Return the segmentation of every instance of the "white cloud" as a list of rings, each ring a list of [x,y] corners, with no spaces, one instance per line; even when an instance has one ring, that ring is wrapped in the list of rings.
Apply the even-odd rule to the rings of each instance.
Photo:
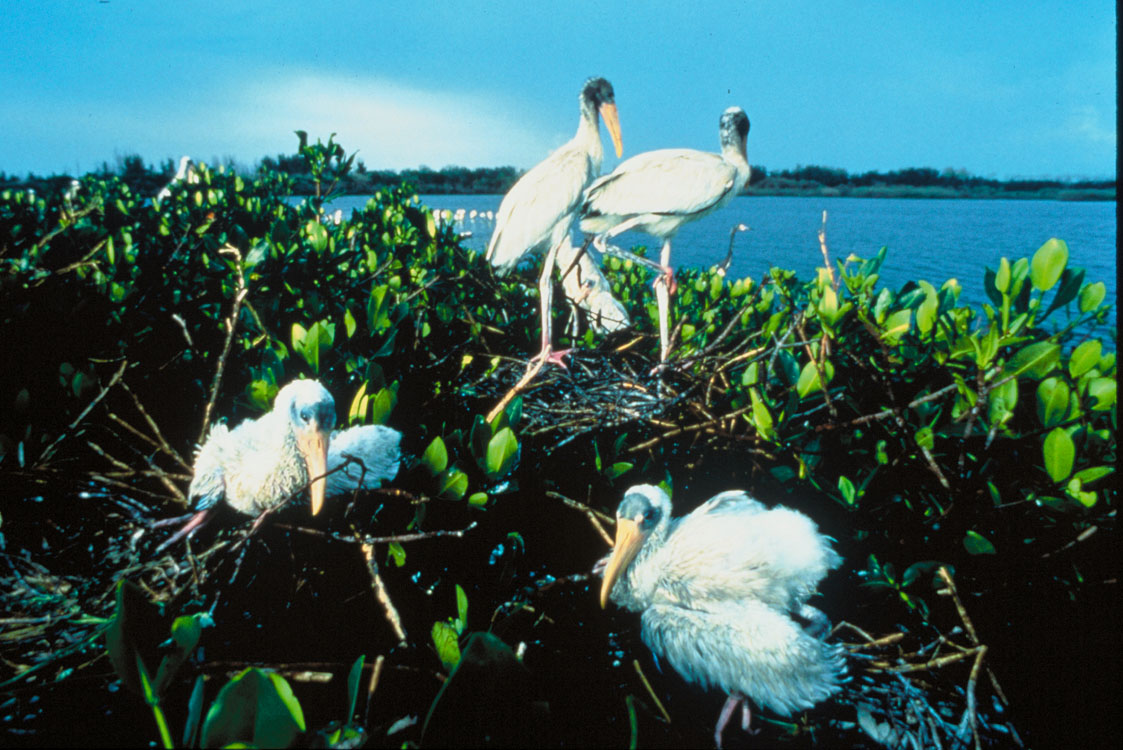
[[[349,78],[319,74],[281,75],[272,75],[247,85],[247,90],[237,97],[243,101],[237,127],[239,140],[273,142],[279,133],[288,138],[293,130],[305,129],[311,138],[326,139],[333,132],[348,151],[359,150],[359,156],[369,167],[399,169],[424,164],[436,168],[453,164],[465,166],[489,166],[512,164],[522,167],[531,166],[571,135],[565,132],[538,132],[531,126],[531,118],[491,96],[412,88],[389,80]]]

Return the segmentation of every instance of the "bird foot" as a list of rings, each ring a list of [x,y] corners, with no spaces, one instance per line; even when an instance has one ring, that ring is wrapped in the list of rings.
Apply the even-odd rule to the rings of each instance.
[[[547,344],[540,353],[531,359],[531,367],[540,366],[547,364],[554,364],[564,369],[568,369],[563,358],[569,355],[574,349],[554,350]],[[539,361],[543,364],[538,365]]]

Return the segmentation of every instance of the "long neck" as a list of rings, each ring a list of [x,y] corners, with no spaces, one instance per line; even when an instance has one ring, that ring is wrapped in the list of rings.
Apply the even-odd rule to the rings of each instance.
[[[736,142],[728,143],[724,143],[722,149],[722,156],[724,160],[734,166],[737,172],[737,183],[739,187],[746,187],[751,177],[751,167],[747,160],[746,145],[744,140],[737,140]]]
[[[599,117],[595,109],[589,103],[581,101],[581,116],[576,134],[572,142],[576,147],[587,153],[592,164],[594,174],[599,174],[603,158],[603,147],[601,141],[599,129]]]

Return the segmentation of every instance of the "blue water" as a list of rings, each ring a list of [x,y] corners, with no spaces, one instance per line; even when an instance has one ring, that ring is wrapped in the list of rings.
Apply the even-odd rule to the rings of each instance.
[[[977,306],[986,301],[983,285],[984,267],[996,268],[1000,258],[1028,257],[1053,236],[1065,240],[1070,252],[1069,265],[1086,268],[1085,282],[1103,281],[1108,289],[1107,301],[1116,300],[1116,203],[1031,200],[978,200],[880,199],[755,196],[738,198],[722,210],[683,227],[674,239],[671,262],[674,267],[709,267],[725,258],[731,228],[741,222],[753,228],[737,235],[729,276],[762,278],[771,264],[796,271],[801,278],[811,278],[823,261],[817,237],[824,209],[828,213],[827,242],[832,261],[853,255],[872,258],[883,245],[889,248],[880,283],[895,289],[910,280],[925,279],[938,288],[948,279],[956,278],[963,288],[961,302]],[[502,195],[423,195],[422,202],[434,209],[466,211],[458,228],[472,234],[465,244],[482,252],[495,224],[477,212],[497,210]],[[641,233],[624,233],[616,242],[624,248],[643,243],[657,250],[659,242]],[[333,202],[332,207],[347,210],[365,205],[366,197],[349,196]],[[1117,315],[1113,308],[1110,321],[1116,326]]]

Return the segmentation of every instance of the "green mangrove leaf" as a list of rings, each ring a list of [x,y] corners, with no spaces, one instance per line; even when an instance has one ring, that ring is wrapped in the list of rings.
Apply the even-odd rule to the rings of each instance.
[[[191,748],[196,746],[196,739],[199,733],[203,710],[205,678],[201,673],[196,677],[188,704],[188,714],[184,730],[183,747]]]
[[[847,505],[854,505],[856,500],[856,490],[851,480],[843,475],[838,478],[838,488]]]
[[[1071,376],[1076,379],[1097,365],[1101,357],[1102,345],[1098,339],[1090,339],[1079,344],[1069,357],[1068,369]]]
[[[1075,445],[1070,435],[1064,429],[1056,427],[1045,437],[1043,449],[1045,468],[1051,479],[1055,482],[1059,483],[1068,478],[1072,471],[1075,459]]]
[[[437,435],[431,442],[422,455],[422,462],[429,470],[434,475],[440,474],[448,467],[448,455],[447,450],[441,437]]]
[[[458,633],[452,625],[446,622],[435,622],[432,627],[431,636],[438,655],[445,669],[450,671],[456,667],[460,660],[461,655],[458,640]]]
[[[1060,278],[1067,265],[1069,257],[1069,251],[1065,242],[1056,238],[1051,238],[1036,251],[1031,261],[1030,274],[1031,281],[1034,287],[1041,291],[1045,291],[1052,288]]]
[[[1080,292],[1078,305],[1081,313],[1089,313],[1095,311],[1103,301],[1106,296],[1106,285],[1102,282],[1095,282],[1085,286]]]
[[[468,497],[468,504],[475,507],[485,507],[488,501],[488,496],[486,492],[477,492]]]
[[[1058,377],[1049,377],[1040,382],[1037,389],[1037,414],[1044,427],[1052,427],[1064,421],[1068,413],[1070,392],[1068,385]]]
[[[493,479],[501,477],[509,471],[517,457],[519,446],[518,441],[511,427],[504,427],[492,437],[488,444],[486,459],[486,468],[488,476]]]
[[[997,291],[1004,295],[1010,290],[1011,273],[1010,263],[1007,258],[1002,257],[994,279],[994,286]],[[995,301],[996,306],[1001,304],[1001,298]]]
[[[404,549],[399,542],[389,542],[387,550],[388,556],[388,560],[392,560],[395,566],[400,568],[406,563],[406,554]]]
[[[634,464],[630,462],[616,462],[604,472],[608,479],[613,480],[632,469]]]
[[[926,299],[918,306],[916,320],[918,329],[922,335],[928,333],[934,326],[939,307],[939,299],[935,288],[927,281],[921,280],[917,282],[924,293]]]
[[[911,309],[903,309],[893,313],[885,319],[884,326],[881,336],[884,341],[890,345],[896,345],[905,334],[910,330],[912,311]]]
[[[916,431],[914,435],[915,442],[922,448],[932,450],[935,445],[935,438],[934,433],[931,427],[925,427]]]
[[[996,554],[996,549],[990,541],[974,530],[968,530],[963,540],[963,544],[969,554],[975,555],[984,554]]]
[[[1103,377],[1097,377],[1088,382],[1088,394],[1095,400],[1091,408],[1096,411],[1105,411],[1109,409],[1116,403],[1117,393],[1117,382],[1115,378]]]
[[[1088,485],[1114,472],[1114,467],[1106,466],[1096,466],[1083,469],[1075,473],[1074,477],[1080,480],[1083,485]]]
[[[454,469],[447,472],[442,481],[438,495],[453,500],[459,500],[465,495],[468,487],[468,476],[462,471]]]
[[[162,658],[154,684],[157,695],[163,695],[171,683],[172,679],[198,644],[203,628],[213,625],[210,615],[204,612],[178,617],[174,620],[171,630],[173,649]]]
[[[1060,357],[1061,349],[1059,345],[1051,341],[1041,341],[1026,346],[1013,355],[1006,364],[1005,374],[1020,376],[1024,375],[1032,379],[1039,379],[1045,377],[1056,365]]]
[[[901,587],[907,587],[918,578],[923,575],[935,573],[942,564],[941,562],[933,560],[926,560],[914,563],[904,570],[901,577]]]
[[[226,747],[238,742],[261,747],[289,747],[305,729],[303,712],[288,683],[278,674],[251,666],[235,676],[220,691],[207,713],[202,732],[202,745],[206,747]]]

